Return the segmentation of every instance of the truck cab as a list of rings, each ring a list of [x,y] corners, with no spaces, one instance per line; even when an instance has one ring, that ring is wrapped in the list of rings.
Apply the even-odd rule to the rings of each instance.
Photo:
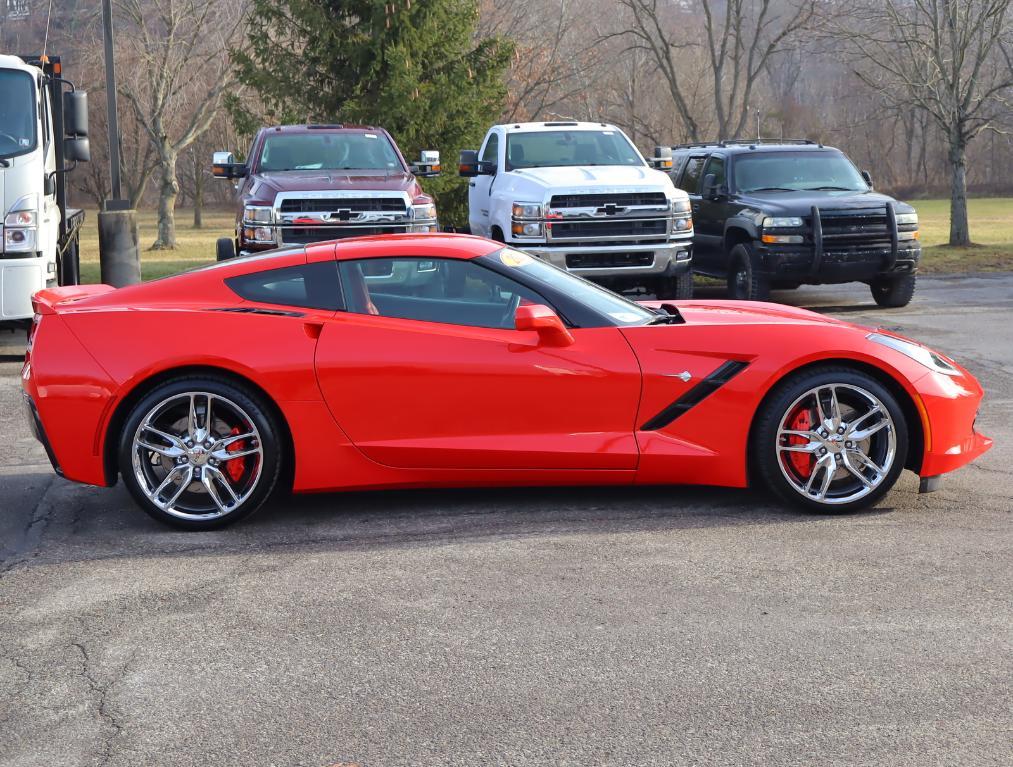
[[[419,164],[409,165],[389,133],[382,128],[367,126],[325,125],[290,125],[262,128],[254,137],[246,163],[237,162],[232,152],[216,152],[213,158],[213,175],[236,181],[236,236],[218,241],[218,259],[281,247],[349,237],[393,233],[438,231],[438,220],[433,198],[424,192],[417,178],[438,176],[440,169],[438,151],[422,151]]]
[[[37,291],[57,284],[60,277],[60,255],[72,247],[76,258],[76,234],[84,212],[65,209],[64,159],[86,160],[88,154],[86,134],[86,104],[82,115],[77,100],[70,105],[77,126],[69,126],[82,138],[65,139],[65,103],[57,101],[62,83],[58,58],[38,60],[0,54],[0,205],[2,238],[0,242],[0,325],[15,324],[32,318],[31,296]],[[69,95],[83,98],[83,92]]]
[[[649,163],[620,129],[607,123],[565,122],[498,124],[489,130],[479,150],[461,152],[460,174],[469,178],[469,222],[472,233],[505,242],[571,272],[617,290],[641,289],[663,298],[689,298],[692,294],[692,224],[688,195],[675,188],[667,174],[656,168],[670,165],[670,152]]]

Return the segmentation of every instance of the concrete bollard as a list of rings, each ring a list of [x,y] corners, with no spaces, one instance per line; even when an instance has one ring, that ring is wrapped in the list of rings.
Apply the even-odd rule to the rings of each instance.
[[[101,282],[116,287],[137,284],[141,281],[141,275],[139,255],[139,239],[135,210],[102,210],[98,214]]]

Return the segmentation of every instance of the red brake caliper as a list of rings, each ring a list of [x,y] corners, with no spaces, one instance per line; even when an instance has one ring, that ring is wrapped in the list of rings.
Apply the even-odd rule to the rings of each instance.
[[[815,459],[811,454],[799,452],[789,452],[789,461],[801,477],[808,477],[811,473]],[[798,431],[810,431],[812,426],[812,418],[808,408],[801,408],[790,423],[789,428]],[[792,435],[787,438],[790,445],[808,444],[809,440],[803,436]]]
[[[242,476],[245,469],[245,458],[236,458],[226,462],[224,466],[225,471],[233,482],[238,482]],[[241,440],[227,445],[226,452],[239,452],[245,448],[245,441]],[[236,435],[240,433],[238,427],[232,427],[231,435]]]

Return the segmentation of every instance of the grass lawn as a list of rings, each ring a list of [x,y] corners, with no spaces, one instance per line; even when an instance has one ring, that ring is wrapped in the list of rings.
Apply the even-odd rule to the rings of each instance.
[[[911,203],[919,213],[921,240],[924,248],[922,266],[923,272],[1000,271],[1013,269],[1013,198],[983,198],[969,200],[971,236],[977,245],[966,248],[951,248],[945,245],[949,228],[949,200],[919,200]],[[215,261],[215,240],[219,237],[232,235],[234,223],[233,214],[220,211],[205,211],[203,229],[194,229],[192,225],[192,211],[181,209],[176,212],[177,249],[173,251],[148,251],[156,236],[157,218],[154,211],[139,211],[138,216],[143,279],[152,279]],[[81,243],[81,263],[82,281],[92,283],[100,281],[96,211],[88,211]]]

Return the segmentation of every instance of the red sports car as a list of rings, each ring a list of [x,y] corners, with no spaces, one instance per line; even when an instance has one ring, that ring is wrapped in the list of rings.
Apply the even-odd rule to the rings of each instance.
[[[463,235],[427,234],[345,240],[236,259],[134,287],[87,286],[44,290],[35,296],[36,315],[22,376],[28,418],[58,473],[75,481],[111,487],[121,475],[137,502],[157,520],[199,530],[228,524],[253,512],[281,485],[300,492],[396,487],[621,484],[765,485],[783,499],[816,510],[853,510],[873,504],[889,490],[904,467],[921,474],[923,491],[992,445],[973,429],[983,390],[971,375],[951,360],[905,338],[780,305],[726,301],[637,304],[499,243]]]

